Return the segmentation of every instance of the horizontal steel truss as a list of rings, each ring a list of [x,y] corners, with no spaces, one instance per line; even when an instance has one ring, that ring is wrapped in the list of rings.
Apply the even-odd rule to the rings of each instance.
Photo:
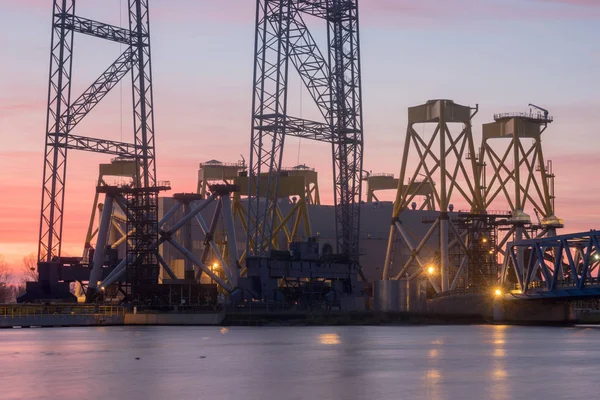
[[[568,295],[569,291],[574,295],[581,294],[581,291],[591,287],[600,287],[600,232],[593,231],[587,232],[534,239],[508,243],[506,247],[506,255],[502,268],[500,279],[501,285],[508,289],[512,289],[515,284],[519,294],[532,295],[541,292],[561,292]],[[529,256],[519,256],[520,253]]]
[[[289,135],[332,143],[335,182],[336,228],[340,230],[338,237],[338,250],[357,262],[359,221],[360,175],[362,168],[362,108],[360,88],[360,62],[358,38],[358,18],[357,1],[257,0],[257,13],[252,134],[251,142],[250,179],[248,225],[249,238],[247,251],[255,255],[267,255],[271,247],[263,248],[261,243],[270,243],[273,235],[276,202],[285,136]],[[308,121],[287,115],[288,65],[289,60],[293,64],[323,116],[325,122]],[[323,56],[306,26],[301,13],[306,13],[325,19],[328,24],[329,49],[328,60]],[[264,173],[270,174],[266,184],[269,189],[264,204],[251,193],[263,193],[259,176]]]
[[[287,116],[286,121],[286,125],[287,135],[289,136],[312,140],[317,141],[331,143],[333,139],[333,135],[330,126],[324,123],[300,118]],[[273,132],[278,128],[274,126],[267,127],[258,125],[253,128]],[[265,115],[257,118],[259,120],[274,118],[272,115]]]
[[[152,247],[156,248],[167,243],[177,250],[187,260],[196,266],[195,279],[199,281],[201,274],[205,273],[225,290],[231,292],[237,285],[240,274],[240,258],[237,250],[234,223],[232,200],[229,193],[214,193],[206,199],[199,202],[192,202],[190,211],[180,220],[172,221],[172,218],[185,203],[176,200],[175,205],[167,212],[159,222],[160,236]],[[174,234],[185,227],[194,219],[200,227],[205,235],[204,254],[200,257],[196,256],[191,249],[185,247],[174,238]],[[101,282],[100,288],[105,288],[124,278],[126,274],[127,264],[131,263],[124,259],[115,269],[112,273]],[[225,233],[228,244],[226,253],[222,253],[219,248],[219,244],[215,240],[215,232],[221,215],[225,221]],[[206,263],[210,250],[219,262],[220,268],[224,271],[226,278],[222,280]],[[218,202],[210,224],[209,225],[200,213],[214,201]],[[177,278],[170,267],[159,254],[158,260],[167,274],[173,279]],[[167,224],[171,225],[169,229],[163,231],[163,227]]]
[[[328,19],[336,13],[346,12],[355,10],[357,6],[355,0],[292,0],[295,4],[297,10],[322,19]]]
[[[136,155],[135,145],[130,143],[109,140],[93,138],[69,134],[65,134],[47,138],[48,140],[47,145],[63,149],[79,150],[123,157],[135,157]]]
[[[58,24],[59,27],[63,27],[72,31],[115,42],[128,45],[132,45],[137,44],[137,38],[130,30],[104,23],[77,16],[71,14],[67,14],[61,23]]]
[[[44,171],[38,252],[38,261],[49,260],[60,255],[61,247],[67,156],[67,150],[80,150],[126,157],[134,157],[139,160],[142,170],[138,186],[151,186],[155,184],[154,149],[154,138],[148,9],[148,0],[129,0],[129,29],[114,26],[75,15],[75,0],[54,0],[46,134]],[[71,132],[123,77],[132,71],[135,140],[135,144],[72,135]],[[86,91],[73,102],[71,96],[71,87],[74,33],[79,33],[127,45],[126,49]]]
[[[525,209],[527,201],[544,217],[554,216],[554,208],[553,199],[550,193],[550,182],[551,176],[547,173],[542,149],[541,135],[535,138],[521,139],[517,137],[495,138],[484,141],[482,148],[484,162],[491,166],[493,174],[488,183],[482,182],[485,203],[488,208],[502,193],[504,198],[508,203],[512,212]],[[501,138],[506,146],[502,156],[492,148],[491,140],[498,142]],[[532,140],[531,145],[526,148],[524,140]],[[509,193],[510,184],[514,185],[514,193]],[[526,171],[525,177],[521,176],[523,171]]]

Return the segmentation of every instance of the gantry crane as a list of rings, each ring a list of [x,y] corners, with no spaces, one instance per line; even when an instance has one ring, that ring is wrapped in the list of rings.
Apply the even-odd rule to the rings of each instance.
[[[134,244],[128,251],[135,253],[135,264],[153,271],[157,270],[156,249],[148,248],[149,237],[157,237],[155,209],[157,202],[155,155],[154,122],[149,23],[149,0],[128,0],[128,27],[120,27],[82,17],[76,14],[76,0],[54,0],[52,14],[52,35],[44,162],[38,254],[38,267],[41,281],[56,274],[55,270],[75,260],[61,260],[61,249],[67,169],[67,152],[76,150],[100,153],[134,160],[137,166],[134,182],[137,191],[129,206],[128,215],[132,216],[137,233],[127,239]],[[91,110],[130,72],[133,104],[133,140],[128,143],[74,134],[75,129]],[[74,34],[82,34],[110,41],[124,46],[124,52],[78,97],[72,97],[72,78],[75,73],[73,66]],[[96,251],[97,256],[101,261],[103,253]],[[64,279],[66,287],[68,292],[68,281]],[[134,265],[130,270],[134,271],[138,268]],[[144,234],[143,240],[138,236]]]
[[[327,142],[332,145],[336,217],[337,252],[346,256],[350,262],[358,263],[360,221],[361,175],[363,159],[363,139],[358,4],[356,0],[257,0],[257,7],[253,110],[249,177],[250,181],[248,212],[248,254],[257,257],[268,257],[271,247],[278,187],[285,136],[293,136]],[[288,69],[290,65],[297,71],[323,117],[323,121],[311,121],[288,115],[287,107],[288,91]],[[326,20],[328,35],[328,49],[324,56],[303,20],[306,15]]]

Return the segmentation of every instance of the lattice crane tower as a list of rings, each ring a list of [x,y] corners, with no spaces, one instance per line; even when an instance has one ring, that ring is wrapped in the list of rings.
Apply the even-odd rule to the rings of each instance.
[[[148,0],[128,0],[129,27],[123,28],[77,16],[75,12],[76,0],[53,0],[52,35],[48,101],[41,215],[38,254],[38,261],[50,261],[61,254],[61,247],[68,150],[82,150],[134,159],[140,167],[135,180],[137,188],[150,188],[156,186],[154,127]],[[133,144],[83,136],[73,134],[76,127],[85,117],[129,71],[132,77],[134,137]],[[76,33],[87,35],[125,45],[123,53],[77,98],[72,97],[73,56],[74,52],[73,42]],[[148,191],[140,201],[146,205],[156,204],[157,191]]]
[[[253,109],[249,179],[248,218],[248,255],[267,257],[271,248],[278,187],[285,137],[289,135],[327,142],[332,145],[336,212],[337,252],[347,255],[351,262],[358,262],[363,135],[360,61],[358,0],[257,0]],[[323,117],[323,121],[311,121],[287,115],[289,63],[298,73]],[[328,43],[326,56],[322,53],[305,23],[304,14],[319,18],[326,22]],[[266,172],[269,176],[263,179],[260,175]]]

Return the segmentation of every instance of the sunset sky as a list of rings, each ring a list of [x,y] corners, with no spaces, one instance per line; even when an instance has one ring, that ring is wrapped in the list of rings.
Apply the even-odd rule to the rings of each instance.
[[[600,211],[598,206],[600,159],[599,123],[600,93],[600,0],[361,0],[361,42],[363,77],[366,170],[398,174],[406,126],[406,107],[424,103],[427,99],[447,98],[466,105],[480,104],[480,111],[474,122],[475,142],[480,143],[481,124],[492,121],[495,112],[527,111],[529,102],[547,107],[556,120],[543,135],[545,157],[553,160],[556,175],[557,215],[565,220],[567,232],[600,228]],[[255,12],[256,0],[151,0],[151,25],[156,123],[157,166],[159,180],[171,180],[173,192],[195,191],[198,163],[212,159],[230,162],[249,157],[249,148]],[[0,252],[14,268],[25,254],[37,251],[47,93],[52,0],[0,0]],[[93,197],[98,163],[110,160],[110,156],[70,152],[63,250],[72,255],[80,255]],[[131,142],[130,80],[125,80],[121,90],[117,87],[76,129],[77,134]],[[78,35],[75,44],[73,96],[78,96],[120,53],[120,45]],[[320,170],[321,197],[327,202],[332,200],[330,147],[321,143],[301,142],[291,137],[286,143],[284,166],[304,163]],[[126,16],[120,10],[127,0],[77,0],[78,15],[116,24]],[[297,89],[290,97],[290,114],[307,117],[314,111],[306,93],[302,94],[298,78],[292,77],[289,84]]]

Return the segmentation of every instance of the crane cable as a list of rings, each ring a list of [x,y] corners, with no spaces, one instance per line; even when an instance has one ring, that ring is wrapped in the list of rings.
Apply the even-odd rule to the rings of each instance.
[[[302,120],[303,116],[303,95],[302,91],[303,87],[303,82],[304,81],[300,80],[300,117]],[[301,143],[301,139],[299,136],[298,140],[298,144],[297,161],[296,165],[300,165],[300,161]]]
[[[119,81],[120,101],[120,105],[119,109],[120,115],[120,141],[123,142],[123,84],[122,79]],[[122,27],[122,20],[123,0],[119,0],[119,27]],[[125,166],[121,163],[121,169],[120,184],[123,185],[125,180],[124,176],[124,170]],[[120,43],[120,54],[124,53],[122,48],[124,44]]]
[[[120,140],[122,143],[123,139],[123,83],[121,79],[119,83],[120,85]],[[122,27],[122,18],[123,0],[120,0],[119,13],[119,27]],[[120,54],[122,54],[122,48],[123,44],[121,42],[120,44]]]

